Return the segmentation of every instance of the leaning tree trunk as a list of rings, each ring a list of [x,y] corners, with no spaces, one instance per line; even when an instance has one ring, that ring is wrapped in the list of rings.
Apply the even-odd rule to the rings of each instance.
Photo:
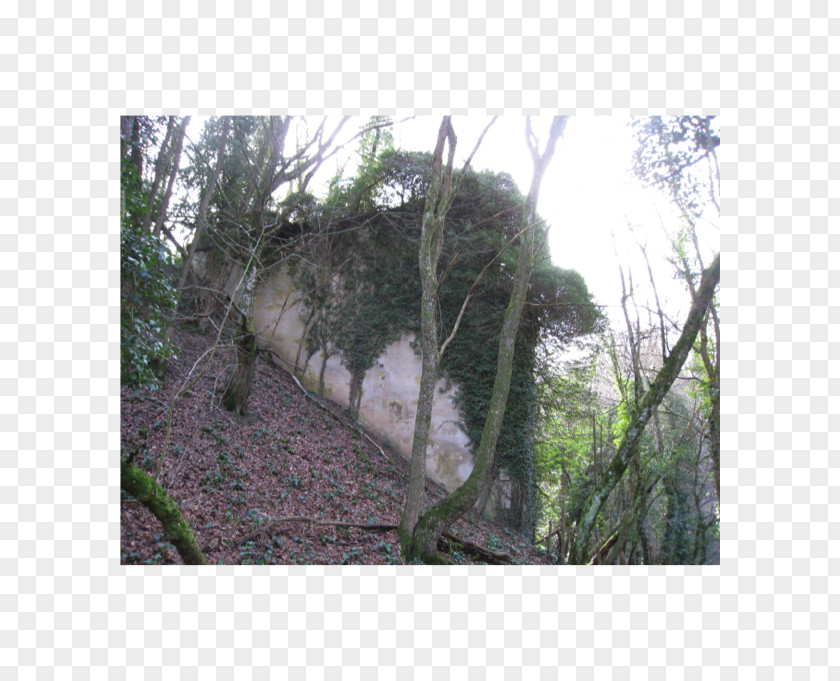
[[[174,183],[179,170],[183,143],[187,127],[192,116],[185,116],[182,120],[176,137],[173,141],[173,146],[171,162],[171,168],[165,193],[161,200],[160,209],[153,230],[154,236],[158,237],[162,231],[166,237],[178,250],[184,260],[186,260],[187,255],[183,248],[165,224],[169,203],[173,193]]]
[[[236,348],[237,364],[233,375],[227,385],[222,400],[224,407],[228,410],[240,415],[244,415],[255,371],[257,352],[257,343],[254,319],[253,309],[257,276],[257,266],[251,262],[243,284],[243,290],[239,300],[239,310],[240,320],[239,331],[236,341]]]
[[[409,482],[404,510],[400,523],[399,532],[401,546],[404,557],[409,558],[414,555],[414,532],[419,517],[420,507],[424,494],[426,470],[426,454],[431,424],[431,417],[435,387],[438,371],[438,352],[436,326],[436,307],[433,293],[429,296],[424,285],[423,304],[421,310],[421,324],[422,370],[414,432]]]
[[[715,302],[713,299],[708,306],[708,314],[700,328],[698,346],[696,350],[702,362],[708,383],[706,388],[710,404],[708,442],[713,465],[713,471],[718,502],[720,504],[720,326]],[[691,274],[691,268],[686,255],[678,251],[682,266],[681,271],[693,298],[697,294]],[[697,255],[697,259],[702,269],[702,259],[694,221],[687,218]],[[710,339],[707,326],[711,318],[715,338]],[[712,346],[710,352],[710,340]]]
[[[229,134],[231,117],[224,117],[216,163],[210,176],[199,206],[193,238],[186,258],[183,263],[181,275],[177,289],[179,297],[183,297],[183,291],[191,267],[194,256],[207,222],[207,213],[210,201],[215,191],[225,158],[228,134]]]
[[[582,564],[588,560],[590,539],[599,513],[610,494],[618,483],[636,453],[646,426],[680,372],[696,338],[720,278],[719,253],[710,266],[704,273],[680,337],[662,368],[638,405],[631,414],[630,420],[619,443],[617,452],[601,478],[598,485],[585,502],[578,528],[578,535],[569,560],[573,564]]]
[[[500,433],[510,386],[516,340],[535,258],[537,241],[536,236],[537,206],[541,181],[556,148],[556,144],[564,130],[568,117],[554,117],[544,153],[540,155],[528,119],[527,140],[534,164],[534,172],[523,215],[524,229],[511,295],[504,317],[498,345],[497,371],[483,431],[475,455],[474,467],[466,481],[450,495],[431,507],[420,517],[414,530],[411,555],[428,563],[448,562],[439,555],[437,549],[438,540],[450,525],[472,508],[487,485],[493,472],[497,441]]]
[[[498,472],[496,471],[489,476],[488,481],[478,498],[475,509],[478,514],[483,516],[489,499],[492,488]]]
[[[451,202],[452,186],[452,165],[457,141],[449,116],[442,119],[435,150],[431,183],[426,199],[422,222],[418,261],[422,288],[421,299],[421,330],[422,370],[414,430],[408,487],[405,504],[398,530],[403,557],[409,559],[416,555],[414,534],[424,494],[426,470],[426,454],[430,429],[435,385],[437,381],[440,356],[438,345],[437,324],[437,290],[438,286],[437,269],[442,249],[445,216]],[[447,165],[443,166],[443,153],[447,140],[449,145]]]
[[[137,467],[122,459],[121,464],[121,488],[142,503],[161,523],[168,538],[175,545],[185,564],[207,565],[208,560],[198,545],[192,532],[177,504],[155,480]]]
[[[522,311],[524,307],[533,261],[534,232],[531,228],[523,238],[513,291],[505,316],[499,342],[496,377],[481,439],[475,455],[475,465],[468,479],[448,497],[429,508],[419,520],[415,529],[413,544],[416,556],[428,563],[443,562],[437,551],[438,539],[449,526],[474,506],[481,493],[488,484],[492,472],[496,447],[506,407],[512,371],[515,342]]]
[[[167,128],[164,139],[161,145],[155,165],[155,169],[152,184],[150,189],[147,210],[143,224],[144,231],[150,231],[155,206],[161,181],[166,167],[168,157],[170,154],[170,144],[175,124],[176,117],[171,115],[168,119]]]

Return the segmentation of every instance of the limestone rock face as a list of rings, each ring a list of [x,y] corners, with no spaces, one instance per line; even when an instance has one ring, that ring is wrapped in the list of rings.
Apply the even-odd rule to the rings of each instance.
[[[338,354],[327,358],[325,367],[323,352],[317,352],[309,359],[304,337],[306,310],[301,303],[302,293],[296,290],[289,274],[280,270],[263,283],[256,296],[254,309],[256,330],[261,343],[271,348],[310,389],[317,390],[323,369],[324,395],[344,407],[350,407],[351,374],[344,366]],[[358,420],[362,426],[406,457],[410,458],[422,365],[421,359],[412,349],[412,336],[403,336],[385,349],[365,375],[359,405]],[[466,480],[473,468],[473,457],[469,449],[469,439],[459,426],[460,416],[451,400],[458,388],[453,386],[443,392],[446,383],[442,380],[436,385],[426,465],[428,475],[451,492]]]

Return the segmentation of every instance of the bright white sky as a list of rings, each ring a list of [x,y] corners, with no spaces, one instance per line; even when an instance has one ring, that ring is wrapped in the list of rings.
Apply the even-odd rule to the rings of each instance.
[[[619,235],[627,230],[623,215],[637,200],[628,189],[625,173],[632,151],[631,140],[623,120],[571,118],[542,183],[538,212],[551,226],[549,241],[554,265],[580,272],[599,303],[610,304],[620,298],[620,287],[610,231],[614,230]],[[506,172],[513,176],[523,194],[527,193],[532,175],[532,162],[525,140],[525,119],[521,117],[500,117],[493,125],[473,161],[474,168]],[[432,149],[440,119],[425,119],[405,124],[399,136],[400,145]],[[458,137],[458,152],[462,164],[489,119],[456,119],[452,120]],[[534,122],[535,133],[542,136],[543,148],[548,119]],[[423,147],[422,139],[430,140]]]
[[[644,189],[629,170],[635,144],[627,119],[575,116],[569,120],[552,162],[543,180],[538,211],[551,226],[550,245],[554,265],[580,272],[598,303],[608,305],[607,312],[623,328],[623,317],[620,307],[621,287],[616,250],[620,256],[626,280],[631,269],[637,292],[637,305],[653,304],[647,269],[638,246],[628,229],[629,219],[639,240],[647,249],[662,306],[675,321],[681,322],[691,302],[681,283],[674,280],[672,267],[663,259],[670,252],[657,209],[668,222],[669,207],[658,192]],[[532,162],[525,141],[525,118],[508,116],[497,118],[472,161],[473,168],[509,173],[525,195],[531,182]],[[433,151],[440,123],[440,117],[423,117],[401,123],[394,128],[395,146],[413,150]],[[490,119],[479,117],[452,117],[457,138],[456,167],[460,168]],[[719,230],[715,227],[703,230],[706,262],[719,250]],[[534,130],[544,141],[550,119],[534,120]],[[675,222],[671,216],[669,231],[675,230]]]
[[[620,307],[621,289],[616,251],[620,256],[626,279],[631,271],[636,288],[636,305],[654,305],[646,266],[636,242],[628,229],[629,220],[639,241],[646,245],[662,307],[671,318],[681,324],[690,304],[689,296],[679,281],[675,281],[672,268],[664,259],[670,252],[661,224],[663,219],[669,232],[677,228],[667,203],[657,191],[643,189],[630,171],[634,142],[627,119],[575,116],[570,119],[543,181],[538,210],[551,226],[550,245],[554,264],[563,268],[574,269],[582,274],[597,303],[606,305],[609,316],[622,328],[624,324]],[[525,118],[509,116],[497,118],[472,161],[474,169],[510,173],[524,195],[530,185],[532,164],[525,140]],[[394,141],[396,148],[433,152],[441,117],[420,117],[405,121],[395,116]],[[456,167],[461,168],[490,117],[456,117],[452,121],[457,136]],[[310,188],[316,194],[322,192],[340,164],[347,163],[346,174],[352,174],[354,142],[324,165]],[[707,263],[719,249],[719,226],[714,222],[699,226]],[[356,118],[348,122],[341,134],[346,140],[365,122]],[[550,120],[546,118],[534,120],[534,131],[544,139]],[[205,119],[195,117],[187,133],[197,140]],[[335,117],[326,124],[328,132],[339,121]]]

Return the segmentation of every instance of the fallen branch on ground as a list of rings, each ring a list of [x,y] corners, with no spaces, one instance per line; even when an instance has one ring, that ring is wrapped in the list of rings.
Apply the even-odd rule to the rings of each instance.
[[[255,531],[248,534],[235,541],[235,545],[240,545],[255,538],[261,534],[268,531],[275,525],[285,522],[304,522],[319,525],[329,526],[352,527],[369,530],[389,530],[396,529],[398,525],[390,524],[370,524],[328,520],[324,520],[300,516],[290,516],[272,519],[266,524]]]
[[[329,526],[348,527],[371,531],[380,531],[395,530],[399,527],[395,524],[379,523],[362,523],[320,519],[301,516],[289,516],[271,519],[269,522],[256,530],[241,537],[235,541],[235,545],[240,545],[252,540],[283,522],[302,522],[316,525]],[[509,554],[494,551],[459,537],[455,536],[448,532],[444,532],[441,537],[441,550],[451,549],[457,545],[465,552],[481,557],[495,564],[509,564],[513,561]]]
[[[497,552],[464,539],[455,536],[448,532],[444,532],[441,537],[438,545],[440,549],[445,540],[451,546],[454,544],[460,545],[465,552],[481,557],[489,563],[496,564],[511,564],[512,558],[509,554]]]

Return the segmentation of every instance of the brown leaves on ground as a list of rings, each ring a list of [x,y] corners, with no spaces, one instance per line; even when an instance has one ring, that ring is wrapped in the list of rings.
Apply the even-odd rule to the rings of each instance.
[[[165,385],[157,391],[121,389],[121,435],[123,454],[131,453],[135,463],[152,474],[160,466],[159,482],[173,495],[211,564],[403,564],[396,529],[375,530],[302,521],[277,522],[277,518],[304,518],[370,525],[398,525],[407,483],[407,461],[384,447],[387,457],[354,428],[348,426],[340,408],[331,403],[323,410],[311,396],[305,396],[289,375],[259,357],[246,417],[235,417],[219,405],[224,381],[236,358],[231,348],[219,347],[208,366],[198,363],[195,374],[206,369],[199,380],[175,402],[168,451],[163,461],[169,405],[199,357],[208,349],[207,337],[178,329],[172,338],[180,348],[179,358],[170,362]],[[121,505],[121,562],[125,564],[163,564],[183,562],[174,547],[166,542],[160,523],[139,503],[123,493]],[[549,563],[520,536],[472,513],[449,529],[451,534],[477,545],[509,554],[515,564]],[[470,564],[481,559],[450,544],[454,562]],[[429,482],[428,500],[440,498],[444,490]]]

